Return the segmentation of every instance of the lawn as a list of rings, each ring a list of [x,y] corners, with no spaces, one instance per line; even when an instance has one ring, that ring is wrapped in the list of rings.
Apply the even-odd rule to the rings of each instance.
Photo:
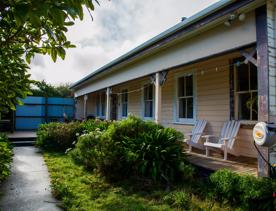
[[[169,192],[165,191],[166,187],[144,181],[134,183],[129,180],[116,183],[109,183],[103,178],[99,176],[95,173],[86,171],[84,168],[75,164],[68,155],[57,153],[44,153],[44,157],[49,170],[52,184],[52,190],[55,197],[62,201],[62,207],[66,210],[83,210],[87,211],[102,210],[129,210],[133,211],[146,210],[224,210],[230,210],[230,208],[222,208],[210,201],[200,199],[191,193],[188,185],[180,184]]]

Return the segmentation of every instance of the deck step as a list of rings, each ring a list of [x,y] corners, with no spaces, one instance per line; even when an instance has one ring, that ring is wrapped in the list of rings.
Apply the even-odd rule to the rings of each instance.
[[[23,146],[34,146],[35,142],[36,141],[12,141],[11,144],[16,147]]]
[[[17,147],[18,146],[33,146],[35,144],[36,138],[9,138],[10,142],[12,145]]]
[[[33,146],[35,144],[36,138],[36,132],[34,131],[15,131],[15,132],[7,134],[10,141],[13,146]]]

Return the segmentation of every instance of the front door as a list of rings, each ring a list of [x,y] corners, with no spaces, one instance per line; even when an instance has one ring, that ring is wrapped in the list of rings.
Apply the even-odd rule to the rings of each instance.
[[[117,112],[118,96],[116,94],[112,94],[114,95],[111,95],[111,120],[117,120]]]

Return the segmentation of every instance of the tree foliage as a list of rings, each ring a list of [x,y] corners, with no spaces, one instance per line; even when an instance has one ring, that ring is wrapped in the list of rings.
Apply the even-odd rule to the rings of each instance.
[[[57,86],[54,86],[50,84],[48,84],[44,81],[40,82],[35,82],[36,87],[30,89],[33,96],[50,97],[61,97],[65,98],[68,97],[72,97],[72,92],[69,87],[70,87],[70,84],[61,84]]]
[[[78,19],[82,20],[84,16],[84,11],[85,7],[91,13],[94,9],[94,2],[98,3],[97,0],[66,0],[1,0],[0,3],[0,111],[6,108],[15,109],[15,105],[20,102],[16,99],[27,97],[31,82],[30,75],[27,74],[28,70],[28,65],[31,61],[31,59],[36,53],[50,55],[54,62],[59,57],[64,59],[66,54],[66,49],[76,47],[67,39],[66,34],[68,27],[74,25],[74,21]]]

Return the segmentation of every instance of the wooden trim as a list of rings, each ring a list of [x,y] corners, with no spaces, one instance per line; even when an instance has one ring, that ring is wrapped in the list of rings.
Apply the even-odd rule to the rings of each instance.
[[[174,118],[174,123],[187,124],[195,124],[197,117],[197,82],[196,69],[191,69],[190,71],[180,72],[174,75],[175,86],[174,87],[174,109],[173,116],[174,114],[173,120]],[[193,99],[193,118],[179,118],[179,99],[178,95],[179,89],[179,78],[189,76],[190,74],[193,78],[193,96],[191,96]]]
[[[268,78],[269,74],[268,63],[268,43],[267,20],[267,9],[266,5],[256,9],[256,24],[257,46],[258,70],[258,120],[260,121],[269,122],[269,85]],[[269,167],[266,162],[262,158],[262,156],[267,160],[269,159],[268,148],[266,147],[259,147],[260,152],[263,156],[258,155],[258,175],[265,177],[269,176]]]
[[[145,117],[145,102],[144,97],[145,93],[145,89],[143,88],[141,92],[141,118],[145,120],[150,120],[155,121],[155,102],[156,104],[155,99],[156,95],[155,94],[156,90],[155,90],[156,88],[154,84],[153,85],[149,79],[148,81],[144,81],[141,83],[141,87],[146,87],[144,86],[152,85],[153,89],[153,101],[152,99],[153,104],[153,108],[152,115],[153,113],[152,117]]]
[[[259,121],[269,122],[269,111],[268,109],[269,107],[268,99],[269,89],[268,78],[269,74],[268,65],[268,39],[267,34],[268,36],[267,29],[267,15],[266,6],[259,7],[261,8],[256,9],[256,26],[257,42],[257,46],[258,68],[258,84],[259,106]]]
[[[155,78],[155,93],[152,94],[155,94],[155,105],[154,103],[155,109],[154,113],[155,117],[155,122],[158,123],[156,124],[161,123],[162,109],[162,87],[160,83],[160,77],[161,73],[160,72],[156,73]]]

